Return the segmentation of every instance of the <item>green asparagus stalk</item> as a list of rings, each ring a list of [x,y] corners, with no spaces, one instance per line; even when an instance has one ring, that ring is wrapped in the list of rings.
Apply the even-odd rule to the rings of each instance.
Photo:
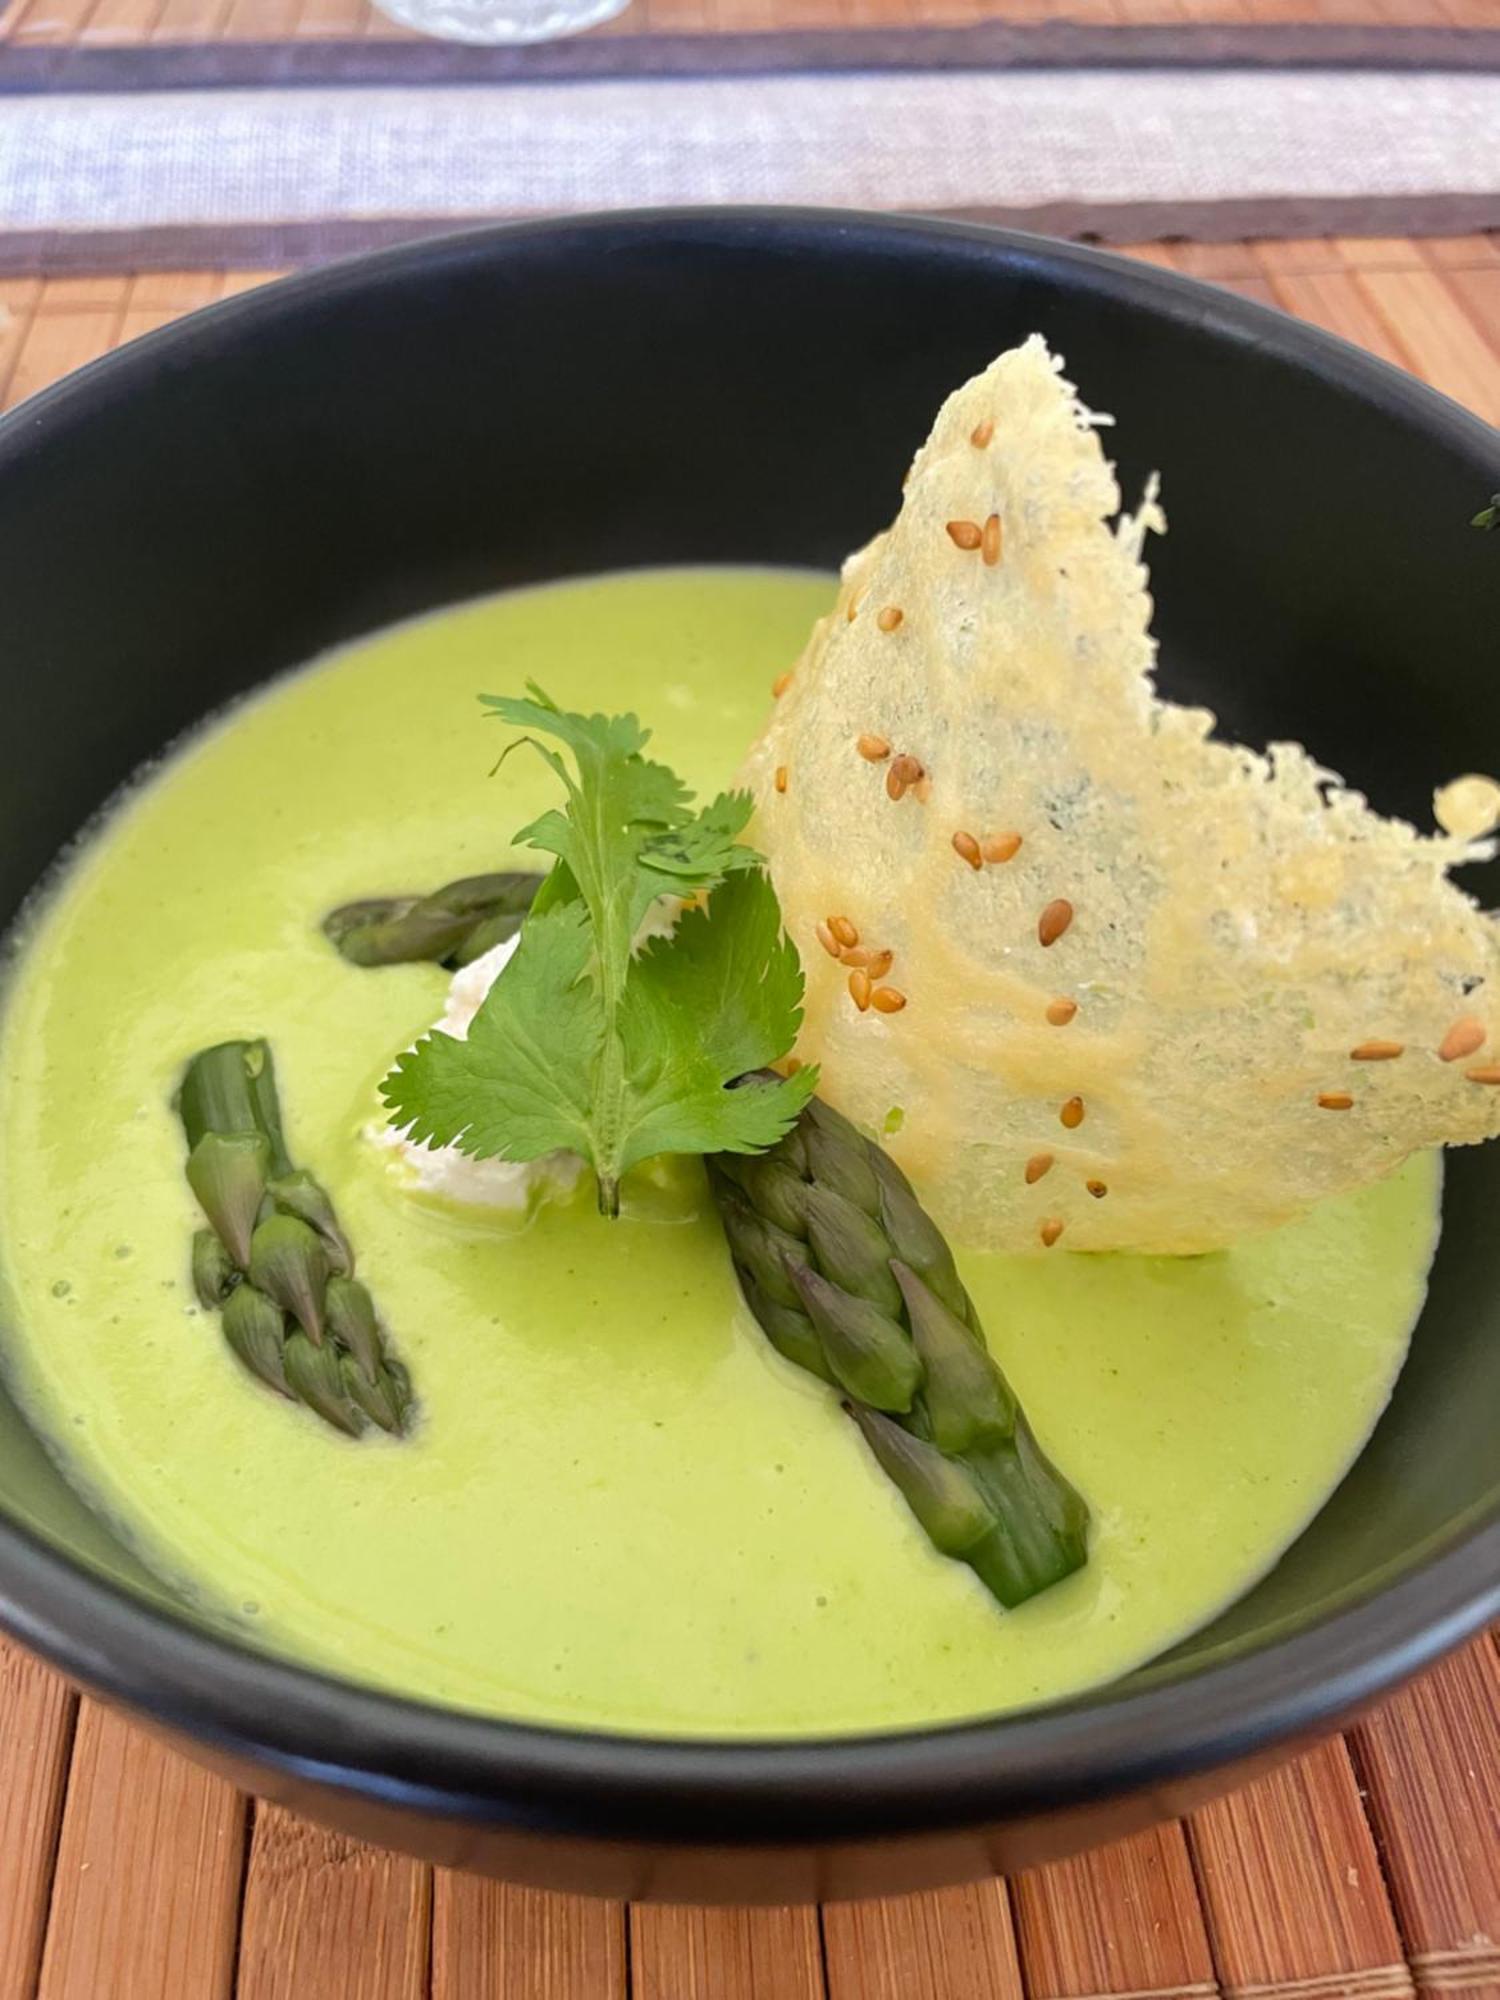
[[[195,1291],[204,1309],[219,1311],[222,1333],[235,1355],[252,1374],[350,1436],[360,1436],[370,1422],[391,1434],[403,1431],[413,1403],[407,1372],[389,1350],[369,1293],[354,1274],[354,1256],[325,1191],[310,1173],[294,1168],[286,1151],[271,1051],[265,1041],[234,1041],[208,1048],[189,1062],[175,1102],[189,1148],[186,1177],[210,1225],[193,1236],[192,1272]]]
[[[433,961],[453,970],[466,965],[519,930],[543,877],[534,873],[500,872],[459,879],[425,895],[355,901],[333,910],[323,919],[323,932],[346,959],[364,968],[416,961]]]
[[[710,1180],[745,1300],[771,1342],[786,1358],[843,1391],[844,1407],[936,1549],[970,1567],[1004,1607],[1015,1607],[1080,1568],[1087,1560],[1088,1507],[1048,1460],[988,1348],[948,1246],[895,1164],[843,1117],[815,1097],[779,1145],[761,1156],[718,1154],[709,1163]]]

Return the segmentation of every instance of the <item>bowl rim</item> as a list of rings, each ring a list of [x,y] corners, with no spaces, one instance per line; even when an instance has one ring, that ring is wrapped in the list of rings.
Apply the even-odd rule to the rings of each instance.
[[[665,1844],[802,1846],[964,1828],[1159,1787],[1327,1730],[1500,1615],[1500,1505],[1475,1511],[1389,1582],[1375,1579],[1297,1629],[1145,1687],[1104,1686],[1034,1710],[878,1733],[770,1739],[665,1738],[505,1720],[392,1695],[237,1644],[111,1582],[19,1522],[0,1518],[0,1626],[77,1680],[202,1743],[352,1793],[440,1816],[596,1837],[620,1834]],[[979,224],[826,209],[758,207],[631,210],[466,229],[346,259],[211,306],[91,364],[0,421],[0,478],[13,451],[32,447],[54,417],[82,421],[211,332],[238,333],[346,292],[492,258],[544,241],[591,256],[612,245],[732,246],[817,256],[849,248],[987,262],[998,258],[1064,273],[1148,314],[1185,320],[1351,390],[1442,444],[1500,485],[1500,432],[1412,377],[1326,333],[1233,293],[1101,250]]]

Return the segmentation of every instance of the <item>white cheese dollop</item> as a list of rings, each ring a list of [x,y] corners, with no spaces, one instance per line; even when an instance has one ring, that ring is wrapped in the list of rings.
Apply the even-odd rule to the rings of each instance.
[[[561,1151],[528,1163],[469,1158],[454,1147],[432,1148],[418,1144],[378,1119],[366,1128],[366,1135],[393,1155],[393,1164],[409,1188],[465,1204],[512,1212],[526,1212],[538,1198],[571,1194],[585,1168],[579,1156]],[[444,1012],[434,1027],[462,1041],[487,994],[514,953],[520,938],[514,937],[500,943],[453,975]]]

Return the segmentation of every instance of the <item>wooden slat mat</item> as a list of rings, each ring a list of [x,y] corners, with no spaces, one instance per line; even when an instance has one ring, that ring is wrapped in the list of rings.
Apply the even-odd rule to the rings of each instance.
[[[731,73],[870,68],[1120,65],[1221,66],[1500,67],[1500,0],[634,0],[623,15],[589,34],[528,48],[471,48],[424,39],[387,19],[364,0],[0,0],[0,91],[91,90],[304,83],[388,84],[620,75]]]
[[[239,1795],[63,1684],[16,1649],[0,1644],[0,2000],[1214,2000],[1408,2000],[1417,1994],[1500,2000],[1500,1641],[1487,1635],[1351,1732],[1188,1820],[1011,1880],[889,1901],[752,1911],[627,1907],[508,1888],[374,1851]],[[1500,235],[1426,240],[1370,239],[1136,246],[1138,255],[1230,286],[1357,340],[1500,423]],[[10,405],[85,361],[194,307],[274,277],[270,272],[160,272],[0,280],[0,400]]]

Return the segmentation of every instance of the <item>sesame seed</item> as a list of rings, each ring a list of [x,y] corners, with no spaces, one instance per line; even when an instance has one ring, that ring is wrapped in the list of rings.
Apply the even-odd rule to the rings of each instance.
[[[1039,1234],[1043,1245],[1048,1248],[1053,1247],[1064,1231],[1064,1222],[1056,1217],[1048,1219],[1041,1224]]]
[[[961,830],[955,832],[951,838],[951,844],[957,855],[977,872],[983,866],[980,844],[973,834]]]
[[[872,1003],[878,1012],[889,1014],[893,1014],[903,1010],[907,1004],[907,999],[904,993],[892,987],[882,985],[874,988],[872,995]]]
[[[1001,560],[1003,535],[1001,519],[998,514],[992,513],[986,519],[982,532],[982,561],[986,566],[995,567]]]
[[[778,699],[785,693],[792,681],[792,673],[788,671],[778,676],[772,683],[771,691],[773,698]]]
[[[1059,1112],[1060,1121],[1066,1129],[1076,1129],[1084,1121],[1085,1109],[1082,1097],[1075,1095],[1064,1103]]]
[[[993,419],[985,418],[976,425],[970,434],[970,442],[975,448],[982,449],[989,444],[993,436],[995,427]]]
[[[868,948],[863,947],[841,948],[840,955],[843,964],[852,968],[862,968],[868,970],[876,954]]]
[[[1038,938],[1042,947],[1050,947],[1067,931],[1073,920],[1074,914],[1073,906],[1066,899],[1058,898],[1049,903],[1042,912],[1038,921]]]
[[[847,915],[831,915],[828,919],[828,926],[841,947],[848,948],[857,946],[859,942],[859,932]]]
[[[1075,1017],[1078,1011],[1078,1002],[1070,997],[1058,997],[1048,1004],[1045,1011],[1045,1017],[1049,1024],[1060,1027],[1068,1025]]]
[[[904,614],[900,608],[895,606],[886,606],[879,612],[876,623],[880,631],[887,634],[895,632],[902,623]]]
[[[925,804],[930,801],[932,790],[931,776],[924,771],[912,787],[913,794],[920,803]]]
[[[774,786],[777,794],[783,794],[787,791],[788,777],[788,766],[782,765],[777,767],[774,776]]]
[[[1474,1016],[1461,1017],[1451,1025],[1439,1046],[1438,1053],[1443,1062],[1451,1062],[1475,1053],[1483,1044],[1487,1035],[1485,1025]]]
[[[884,761],[890,754],[890,744],[886,739],[878,735],[865,733],[859,736],[856,741],[856,747],[859,755],[864,759],[873,763]]]
[[[870,1005],[872,986],[868,972],[859,967],[850,973],[848,983],[849,994],[860,1012],[866,1011]]]
[[[873,981],[878,981],[884,978],[891,969],[893,961],[893,952],[889,949],[884,949],[872,954],[867,968]]]
[[[989,863],[1004,863],[1013,859],[1023,843],[1020,833],[1007,832],[986,837],[982,843],[983,859]]]
[[[946,523],[946,532],[957,548],[964,551],[971,552],[980,549],[982,538],[982,531],[977,523],[967,520],[952,520]]]
[[[919,784],[925,775],[920,761],[906,753],[900,753],[893,758],[887,773],[886,784],[887,795],[894,801],[900,801],[907,789]]]
[[[816,926],[816,935],[819,942],[831,957],[840,957],[841,945],[827,921],[820,921]]]
[[[1351,1059],[1358,1061],[1382,1061],[1396,1059],[1404,1053],[1404,1044],[1394,1040],[1371,1038],[1355,1046],[1350,1052]]]
[[[1484,1085],[1500,1085],[1500,1065],[1485,1065],[1468,1069],[1465,1074],[1467,1080]]]
[[[1048,1152],[1042,1152],[1032,1156],[1027,1161],[1024,1172],[1025,1181],[1029,1185],[1035,1184],[1049,1172],[1054,1163],[1054,1156]]]
[[[1088,1179],[1085,1184],[1088,1193],[1095,1199],[1100,1199],[1106,1196],[1108,1192],[1107,1184],[1097,1179]]]
[[[1333,1091],[1320,1093],[1317,1097],[1317,1103],[1320,1108],[1336,1111],[1345,1111],[1353,1107],[1354,1100],[1350,1093]]]
[[[858,611],[858,600],[855,598],[851,598],[846,611],[846,621],[851,623],[855,621]]]

